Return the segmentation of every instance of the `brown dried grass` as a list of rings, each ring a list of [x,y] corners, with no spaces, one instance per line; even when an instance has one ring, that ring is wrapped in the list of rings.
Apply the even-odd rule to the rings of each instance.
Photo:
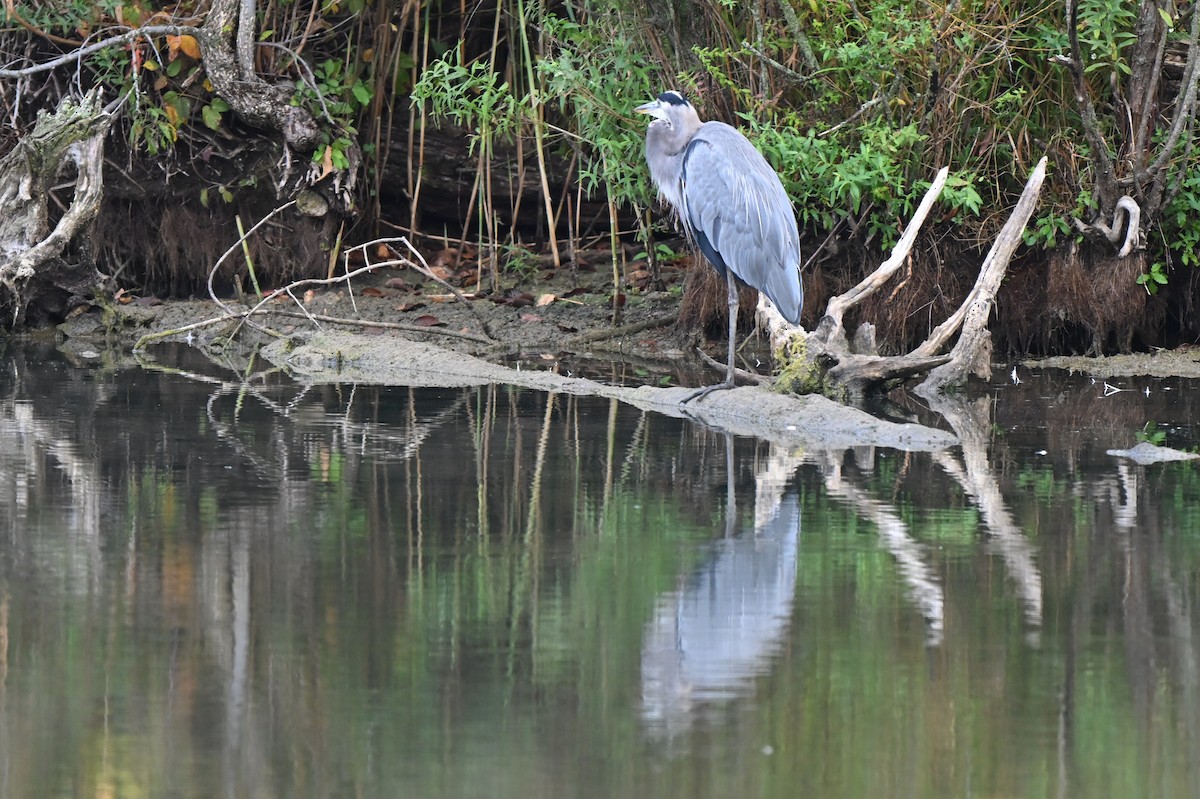
[[[1027,251],[1013,261],[998,296],[992,324],[995,352],[999,355],[1129,352],[1136,343],[1142,346],[1161,343],[1166,303],[1150,300],[1135,280],[1145,269],[1145,252],[1118,260],[1106,246],[1084,245],[1051,253]],[[867,321],[875,324],[882,354],[906,353],[926,338],[931,330],[956,310],[973,286],[985,253],[964,242],[943,238],[933,246],[919,244],[902,272],[845,317],[847,330]],[[875,268],[882,258],[846,247],[837,255],[824,260],[804,274],[805,306],[802,321],[806,329],[813,330],[830,298],[850,288]],[[722,336],[725,328],[725,288],[721,279],[698,254],[689,269],[680,310],[680,322],[686,326],[702,329],[713,338]],[[748,330],[757,294],[743,287],[740,316]]]
[[[1107,352],[1131,352],[1135,335],[1146,326],[1147,293],[1135,280],[1146,268],[1146,253],[1141,251],[1123,259],[1116,258],[1108,246],[1091,246],[1086,244],[1059,249],[1051,254],[1047,264],[1044,319],[1048,347],[1060,349],[1065,347],[1078,349],[1084,343],[1088,354],[1098,355]]]

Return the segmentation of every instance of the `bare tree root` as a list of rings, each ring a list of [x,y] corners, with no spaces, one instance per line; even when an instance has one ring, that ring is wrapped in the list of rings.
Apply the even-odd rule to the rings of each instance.
[[[1143,238],[1140,225],[1141,209],[1137,201],[1128,195],[1124,195],[1116,203],[1113,213],[1113,221],[1110,227],[1101,215],[1089,225],[1076,218],[1072,220],[1076,229],[1085,234],[1098,232],[1111,244],[1123,243],[1118,253],[1118,258],[1125,258],[1137,247],[1142,246]]]
[[[791,384],[783,388],[812,391],[818,388],[814,383],[818,372],[824,369],[825,387],[831,393],[859,397],[871,386],[923,372],[945,361],[945,356],[920,356],[880,357],[874,350],[873,329],[859,329],[853,349],[844,327],[843,319],[846,312],[882,287],[899,269],[907,259],[921,227],[941,192],[948,175],[948,167],[939,171],[888,260],[857,285],[829,302],[825,314],[813,334],[805,339],[803,331],[791,325],[765,300],[759,301],[758,320],[767,328],[773,352],[784,365],[781,375]],[[800,361],[810,365],[800,369],[801,377],[796,376],[794,367]]]

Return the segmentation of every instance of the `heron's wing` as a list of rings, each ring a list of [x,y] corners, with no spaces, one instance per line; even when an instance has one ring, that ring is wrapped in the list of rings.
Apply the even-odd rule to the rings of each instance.
[[[687,147],[683,164],[683,215],[705,254],[717,267],[729,269],[744,282],[767,295],[785,318],[798,325],[803,296],[799,275],[800,250],[797,229],[791,203],[777,175],[763,157],[740,132],[723,123],[709,122],[702,126]]]

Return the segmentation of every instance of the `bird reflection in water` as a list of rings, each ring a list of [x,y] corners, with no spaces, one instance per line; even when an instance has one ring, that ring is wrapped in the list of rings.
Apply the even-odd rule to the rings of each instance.
[[[644,632],[642,651],[642,719],[651,735],[671,738],[687,730],[706,707],[750,693],[755,678],[765,673],[782,645],[790,625],[796,580],[800,523],[799,498],[794,488],[765,500],[775,509],[751,529],[743,534],[730,533],[716,542],[706,563],[684,581],[682,586],[660,598]],[[758,503],[765,502],[760,488]],[[734,517],[732,505],[726,516]]]

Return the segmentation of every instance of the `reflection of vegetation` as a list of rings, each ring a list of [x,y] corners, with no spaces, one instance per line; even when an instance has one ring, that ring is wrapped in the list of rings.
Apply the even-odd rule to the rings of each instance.
[[[241,402],[223,387],[141,372],[69,378],[50,370],[26,390],[30,404],[0,414],[0,486],[38,491],[24,516],[0,501],[8,544],[0,564],[0,724],[12,793],[161,794],[189,785],[195,795],[218,795],[235,783],[262,795],[463,795],[484,784],[496,796],[852,796],[996,794],[1032,795],[1186,795],[1200,722],[1191,583],[1200,554],[1200,473],[1187,463],[1122,471],[1084,457],[1021,459],[1013,435],[996,445],[995,471],[1022,536],[1034,547],[1045,599],[1037,646],[1031,645],[1027,603],[984,527],[988,519],[940,463],[924,455],[828,454],[847,484],[904,523],[945,595],[945,635],[933,648],[895,557],[855,505],[831,501],[813,452],[783,490],[800,503],[802,523],[791,633],[751,699],[706,709],[688,740],[649,746],[639,720],[639,648],[656,600],[688,583],[723,527],[724,439],[696,427],[603,402],[492,387],[438,392],[261,385],[264,401]],[[74,485],[54,464],[67,457],[52,437],[59,423],[97,477]],[[738,495],[743,505],[766,447],[737,441]],[[66,422],[31,426],[25,412],[55,395],[80,412]],[[83,491],[93,492],[103,525],[82,530],[74,510]]]

